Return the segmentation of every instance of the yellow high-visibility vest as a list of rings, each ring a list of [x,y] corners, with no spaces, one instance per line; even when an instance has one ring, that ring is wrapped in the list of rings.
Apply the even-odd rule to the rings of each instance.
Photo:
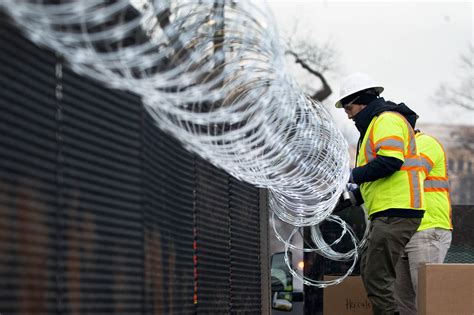
[[[379,156],[394,157],[403,161],[401,169],[386,177],[370,182],[362,183],[360,186],[361,191],[369,216],[381,211],[393,208],[404,209],[425,210],[423,185],[424,177],[420,157],[417,150],[414,131],[407,121],[401,114],[394,112],[384,112],[378,116],[374,117],[369,126],[359,149],[357,160],[357,166],[362,166]]]
[[[426,211],[418,231],[437,227],[447,229],[452,229],[452,213],[449,189],[447,162],[445,152],[443,147],[439,141],[433,137],[422,133],[416,133],[416,140],[426,178],[424,183],[424,187],[426,207]]]

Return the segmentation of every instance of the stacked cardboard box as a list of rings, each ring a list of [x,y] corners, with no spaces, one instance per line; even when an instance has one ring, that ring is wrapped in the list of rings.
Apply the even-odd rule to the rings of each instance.
[[[474,315],[474,264],[427,264],[420,267],[419,273],[417,301],[419,315]],[[331,315],[335,314],[340,315],[350,314],[355,315],[368,315],[372,314],[372,309],[371,304],[366,295],[366,292],[360,276],[349,276],[340,284],[335,286],[331,286],[324,289],[323,306],[323,314],[327,315]],[[334,276],[324,276],[324,280],[332,280],[339,277]]]
[[[420,268],[418,282],[418,315],[474,315],[474,264],[426,264]]]
[[[324,289],[323,304],[323,314],[332,315],[336,314],[341,315],[351,314],[352,315],[372,315],[372,309],[371,304],[366,295],[366,292],[362,280],[360,276],[348,276],[342,283],[335,286],[330,286]],[[339,277],[334,276],[324,276],[324,280],[332,280]]]

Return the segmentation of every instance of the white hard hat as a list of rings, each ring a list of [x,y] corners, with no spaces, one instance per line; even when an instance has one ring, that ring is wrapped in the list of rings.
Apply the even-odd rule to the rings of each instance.
[[[382,86],[373,80],[369,75],[362,73],[355,73],[346,77],[342,82],[340,90],[340,94],[339,98],[335,104],[336,108],[342,108],[341,100],[348,96],[361,91],[372,88],[379,94],[385,89]]]

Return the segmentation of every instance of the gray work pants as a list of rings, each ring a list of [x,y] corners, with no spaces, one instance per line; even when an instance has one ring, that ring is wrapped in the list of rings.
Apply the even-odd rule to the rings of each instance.
[[[367,295],[372,304],[374,315],[389,315],[394,314],[397,309],[397,304],[394,295],[394,285],[396,277],[396,264],[403,253],[406,245],[421,223],[421,218],[380,217],[371,220],[366,248],[362,251],[360,265],[362,279],[367,292]]]
[[[432,228],[425,230],[416,232],[412,237],[405,249],[405,253],[399,261],[396,268],[397,278],[395,284],[395,297],[398,305],[398,309],[401,315],[417,315],[417,310],[416,297],[418,278],[418,268],[425,263],[443,263],[446,255],[451,243],[452,235],[452,231],[440,228]]]

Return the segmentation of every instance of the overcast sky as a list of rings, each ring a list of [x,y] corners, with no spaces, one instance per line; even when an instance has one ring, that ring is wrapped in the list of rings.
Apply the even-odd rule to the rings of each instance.
[[[457,86],[460,72],[460,54],[465,53],[469,44],[473,45],[473,1],[467,1],[417,1],[368,1],[268,0],[269,5],[275,16],[281,33],[291,33],[297,20],[298,26],[297,36],[321,43],[329,40],[339,53],[339,62],[340,68],[337,73],[331,73],[328,79],[335,92],[327,102],[333,104],[339,94],[339,81],[347,74],[359,71],[368,73],[385,87],[384,98],[397,102],[404,102],[415,110],[420,116],[419,123],[442,123],[474,125],[474,114],[451,106],[444,108],[433,103],[435,93],[439,85],[444,81]],[[334,111],[335,119],[340,124],[348,124],[342,111]]]

